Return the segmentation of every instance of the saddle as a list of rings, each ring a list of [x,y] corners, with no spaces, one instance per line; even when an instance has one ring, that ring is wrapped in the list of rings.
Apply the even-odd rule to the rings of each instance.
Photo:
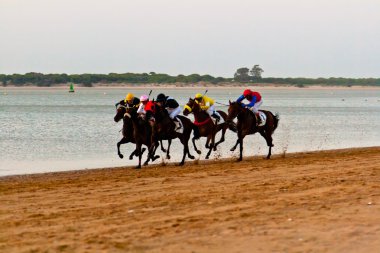
[[[184,130],[183,124],[179,117],[175,117],[175,121],[174,119],[173,121],[175,125],[175,131],[178,133],[182,134]]]
[[[260,124],[258,124],[259,120],[256,114],[251,110],[249,110],[256,119],[256,126],[259,127],[264,126],[266,123],[267,116],[266,116],[265,112],[264,112],[260,110],[259,109]]]

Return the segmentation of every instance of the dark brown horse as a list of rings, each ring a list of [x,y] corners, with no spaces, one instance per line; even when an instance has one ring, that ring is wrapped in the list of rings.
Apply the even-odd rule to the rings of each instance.
[[[134,155],[139,157],[139,164],[136,168],[141,168],[141,157],[146,149],[141,147],[142,145],[146,145],[149,149],[151,145],[151,138],[141,138],[141,136],[145,135],[150,137],[151,133],[151,128],[147,122],[143,123],[138,120],[136,110],[135,108],[128,107],[124,105],[119,103],[116,114],[114,118],[115,122],[117,122],[123,119],[123,127],[122,131],[123,137],[117,144],[119,158],[124,158],[120,151],[120,145],[122,144],[131,142],[136,144],[136,148],[129,157],[130,160],[132,160]],[[154,156],[154,152],[153,155],[149,154],[147,159],[143,165],[147,165],[150,159],[155,160],[160,156]],[[135,132],[135,126],[139,126],[139,131]],[[136,139],[136,135],[138,136]]]
[[[186,116],[193,112],[195,121],[194,124],[198,127],[199,131],[199,135],[192,138],[193,145],[196,152],[199,154],[202,153],[196,148],[195,140],[201,137],[207,137],[206,143],[205,147],[209,149],[209,150],[205,158],[209,159],[212,149],[216,150],[219,144],[225,141],[225,133],[229,125],[231,130],[236,132],[236,126],[233,125],[233,123],[227,124],[226,120],[228,115],[222,111],[218,111],[218,112],[224,120],[225,122],[221,124],[215,125],[208,113],[202,110],[199,104],[195,99],[189,98],[189,102],[185,106],[185,108],[182,113]],[[220,140],[215,143],[215,135],[222,129],[222,134]]]
[[[191,133],[194,128],[193,124],[187,117],[181,116],[177,116],[181,121],[183,128],[183,132],[179,133],[175,131],[175,125],[173,121],[170,117],[166,109],[155,104],[155,108],[154,112],[148,110],[146,115],[148,119],[154,118],[153,132],[152,137],[152,145],[150,151],[158,144],[158,141],[164,140],[168,140],[169,144],[167,150],[167,158],[170,159],[170,148],[171,140],[178,138],[183,145],[184,146],[182,159],[179,165],[184,165],[184,162],[187,155],[191,159],[196,158],[190,154],[188,143]]]
[[[266,121],[265,125],[261,126],[257,126],[257,121],[256,117],[252,111],[246,108],[243,108],[240,103],[230,101],[229,104],[227,122],[232,123],[233,119],[237,117],[237,136],[238,138],[236,144],[231,148],[231,152],[235,150],[238,144],[240,144],[240,155],[238,161],[242,161],[243,145],[243,140],[246,135],[250,135],[259,132],[265,139],[269,148],[268,154],[266,158],[269,159],[271,155],[271,149],[273,145],[272,135],[277,127],[278,126],[279,118],[278,114],[275,115],[269,111],[259,110],[265,113],[266,117]]]

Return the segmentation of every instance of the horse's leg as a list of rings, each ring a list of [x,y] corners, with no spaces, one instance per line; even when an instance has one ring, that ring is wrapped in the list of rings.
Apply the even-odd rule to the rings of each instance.
[[[196,138],[194,137],[193,136],[192,141],[195,151],[198,153],[196,154],[201,154],[201,151],[197,149],[196,143],[195,142]]]
[[[270,159],[271,153],[271,149],[273,146],[273,140],[271,134],[267,134],[269,133],[265,131],[260,131],[260,134],[263,136],[267,143],[268,148],[269,146],[269,151],[267,156],[266,159]]]
[[[141,144],[136,144],[136,149],[138,153],[139,158],[139,162],[137,166],[136,165],[136,169],[142,168],[141,167],[141,161],[142,155],[141,148]]]
[[[129,159],[130,160],[132,160],[134,156],[138,156],[137,151],[136,149],[130,154]]]
[[[216,151],[218,145],[223,142],[225,141],[225,135],[228,125],[225,123],[222,123],[226,125],[222,128],[222,135],[220,139],[217,143],[215,143],[214,147],[214,151]]]
[[[238,161],[242,161],[243,157],[243,138],[239,138],[240,148],[240,153]]]
[[[166,156],[167,160],[168,159],[172,158],[170,156],[170,148],[172,140],[173,139],[169,139],[168,142],[168,146]]]
[[[183,137],[185,144],[186,142],[187,150],[187,154],[188,158],[193,159],[194,159],[196,158],[192,155],[191,154],[189,148],[189,141],[191,134],[191,130],[189,130],[189,131],[185,133],[184,131],[184,133],[182,139]]]
[[[185,158],[188,152],[188,147],[187,142],[186,144],[183,138],[180,138],[180,140],[184,147],[182,160],[181,161],[179,164],[179,166],[185,165],[184,164]]]
[[[209,157],[213,148],[214,143],[215,135],[209,135],[207,138],[207,142],[210,142],[211,140],[211,144],[209,146],[209,150],[205,158],[205,159],[209,159]]]
[[[239,138],[238,138],[235,145],[229,150],[231,151],[235,151],[237,146],[239,143]]]
[[[150,160],[151,160],[151,156],[149,152],[149,148],[148,151],[147,158],[143,165],[146,166],[147,166]],[[142,155],[144,153],[146,149],[144,147],[142,150]]]
[[[162,152],[167,152],[167,151],[164,147],[162,141],[162,140],[161,138],[160,143]]]
[[[209,145],[210,140],[211,140],[210,136],[207,136],[206,145],[205,143],[205,148],[209,149],[207,148],[211,147]]]
[[[120,149],[120,145],[123,144],[130,142],[124,137],[117,143],[117,149],[119,158],[123,159],[124,156],[121,154]]]
[[[149,149],[149,158],[153,161],[154,161],[160,157],[159,155],[155,155],[157,149],[159,145],[159,143],[157,140],[156,142],[152,143]]]

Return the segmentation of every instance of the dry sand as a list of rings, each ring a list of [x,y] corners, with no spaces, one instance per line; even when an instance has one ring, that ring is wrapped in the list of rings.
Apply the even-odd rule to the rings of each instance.
[[[292,154],[285,157],[275,156],[270,161],[255,157],[239,163],[232,161],[219,161],[207,164],[191,164],[183,167],[169,166],[154,166],[139,170],[120,168],[8,177],[0,179],[0,252],[216,252],[380,252],[380,147]]]

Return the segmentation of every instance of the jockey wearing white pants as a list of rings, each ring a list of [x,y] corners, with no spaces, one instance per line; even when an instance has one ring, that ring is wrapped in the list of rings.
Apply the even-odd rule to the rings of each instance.
[[[173,119],[178,115],[181,113],[181,107],[179,106],[176,108],[171,108],[167,107],[166,110],[168,111],[169,115],[170,118]]]
[[[174,98],[167,96],[166,96],[162,93],[161,93],[157,95],[156,101],[159,106],[163,106],[167,111],[170,117],[176,125],[176,128],[179,129],[182,127],[182,124],[178,118],[176,118],[179,114],[181,112],[181,108],[178,103]]]

